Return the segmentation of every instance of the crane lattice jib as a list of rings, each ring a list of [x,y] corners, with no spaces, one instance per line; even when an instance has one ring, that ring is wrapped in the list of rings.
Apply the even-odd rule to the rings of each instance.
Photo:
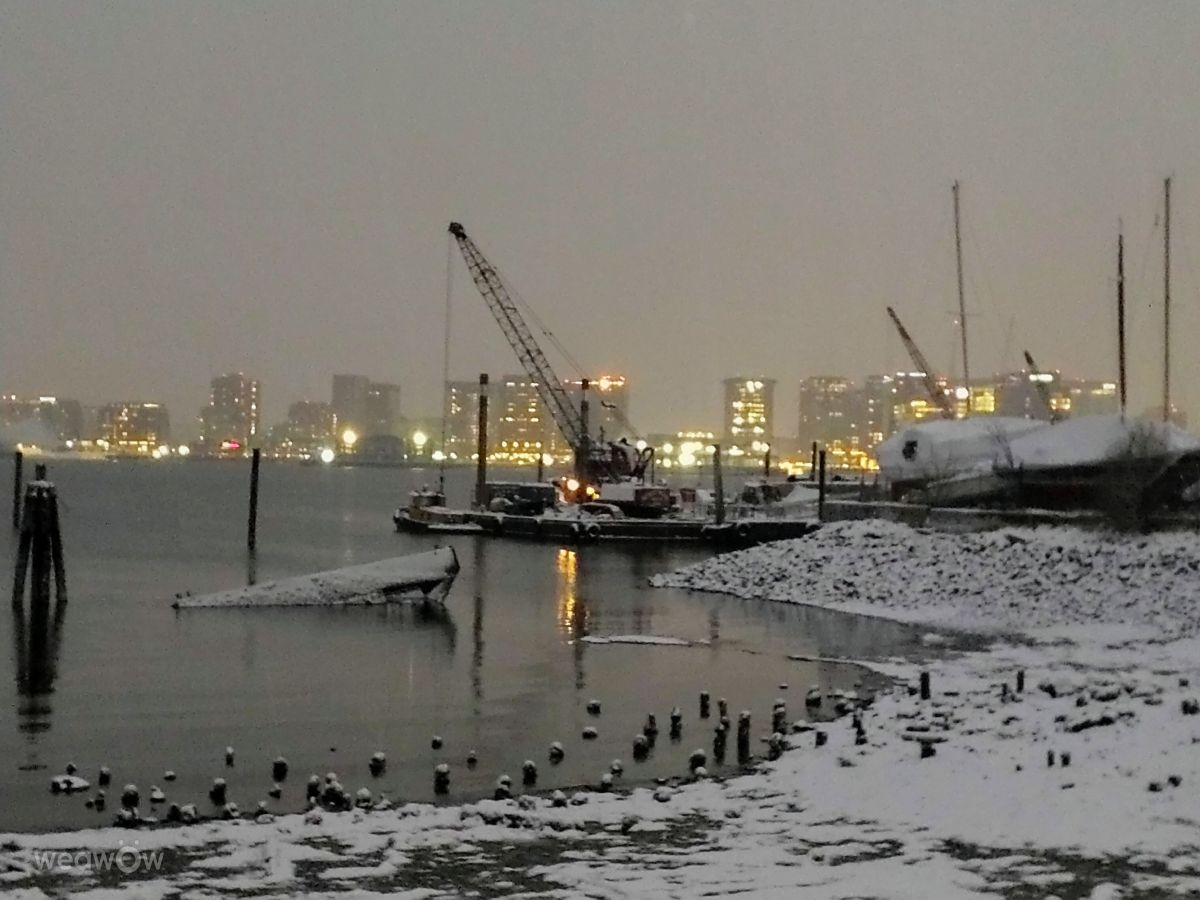
[[[887,311],[896,327],[910,357],[922,374],[923,382],[930,399],[936,404],[945,418],[955,418],[954,410],[944,393],[937,384],[928,363],[923,354],[902,323],[893,308],[889,306]]]
[[[485,301],[528,376],[534,383],[539,396],[559,429],[573,449],[585,445],[586,434],[581,413],[571,401],[562,382],[557,376],[496,271],[459,223],[450,223],[449,230],[456,240],[477,288]]]

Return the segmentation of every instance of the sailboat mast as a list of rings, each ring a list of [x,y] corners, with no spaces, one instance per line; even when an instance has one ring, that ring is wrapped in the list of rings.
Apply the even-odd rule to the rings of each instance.
[[[1170,274],[1171,270],[1170,255],[1170,197],[1171,177],[1164,179],[1164,361],[1163,384],[1163,422],[1170,422],[1170,394]]]
[[[1123,236],[1123,232],[1119,230],[1118,237],[1117,260],[1117,307],[1118,329],[1119,383],[1119,397],[1121,418],[1125,418],[1127,399],[1125,292]]]
[[[965,308],[962,251],[960,225],[960,214],[959,183],[957,179],[953,184],[954,224],[957,274],[957,283],[959,306],[959,320],[962,356],[964,386],[966,390],[966,413],[970,416],[972,403],[971,399],[968,354],[967,327]]]

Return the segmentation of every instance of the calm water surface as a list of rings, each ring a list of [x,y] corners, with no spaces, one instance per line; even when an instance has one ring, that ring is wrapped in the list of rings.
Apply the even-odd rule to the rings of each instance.
[[[615,757],[626,761],[626,781],[684,772],[691,749],[711,746],[711,725],[697,718],[697,695],[702,688],[752,711],[762,732],[775,696],[785,695],[793,718],[803,715],[803,691],[811,684],[849,687],[869,676],[853,665],[789,661],[786,654],[862,657],[920,653],[919,632],[897,624],[778,604],[764,604],[646,587],[647,576],[708,556],[704,547],[594,545],[575,548],[468,536],[437,539],[395,533],[390,513],[412,487],[437,479],[432,471],[263,466],[256,568],[259,581],[416,552],[446,541],[454,545],[463,566],[443,610],[405,604],[382,608],[172,611],[176,591],[208,592],[244,584],[248,463],[50,462],[61,497],[70,603],[42,629],[9,613],[0,617],[7,672],[0,699],[0,830],[38,830],[108,824],[122,783],[164,787],[170,800],[208,807],[206,792],[213,776],[227,777],[231,797],[247,810],[266,797],[272,760],[282,753],[292,766],[278,810],[302,809],[304,781],[311,772],[336,771],[351,791],[363,785],[398,799],[432,800],[432,770],[443,760],[453,766],[451,800],[487,794],[499,773],[519,774],[525,758],[538,762],[541,788],[596,782]],[[109,811],[100,815],[83,807],[87,795],[51,796],[47,784],[70,760],[93,782],[100,764],[113,769]],[[633,764],[630,744],[648,712],[655,712],[664,731],[649,761]],[[689,648],[587,643],[579,637],[630,634],[673,636],[696,642]],[[11,584],[15,537],[6,527],[0,538],[0,584]],[[675,704],[686,714],[683,740],[675,745],[666,738],[666,719]],[[449,472],[451,500],[464,499],[473,474]],[[376,749],[388,753],[388,771],[372,780],[365,764]],[[566,760],[555,768],[546,761],[547,746],[556,739],[566,746]],[[585,712],[592,697],[604,703],[600,718]],[[463,763],[470,748],[481,762],[473,773]],[[235,768],[224,767],[225,746],[236,749]],[[587,724],[600,730],[595,742],[580,739]],[[445,739],[442,751],[430,748],[434,733]],[[167,768],[179,774],[173,785],[161,780]]]

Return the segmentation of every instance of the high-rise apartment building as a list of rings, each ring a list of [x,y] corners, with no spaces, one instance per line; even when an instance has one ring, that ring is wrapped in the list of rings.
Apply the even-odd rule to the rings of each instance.
[[[756,454],[763,453],[774,437],[774,398],[775,380],[759,376],[750,377],[739,376],[724,379],[723,428],[724,439],[728,442],[730,455]]]
[[[261,407],[259,382],[240,373],[229,373],[212,379],[209,404],[201,411],[201,439],[205,453],[236,453],[252,448],[260,441],[260,413]]]
[[[495,414],[494,437],[491,442],[494,453],[505,459],[516,461],[529,461],[546,452],[556,452],[563,443],[552,420],[548,421],[536,382],[523,375],[507,375],[490,385],[489,405]]]
[[[170,426],[167,408],[160,403],[120,402],[101,406],[97,413],[99,440],[106,442],[109,448],[117,452],[140,454],[150,453],[170,440]]]
[[[476,454],[478,439],[478,420],[479,386],[477,381],[451,381],[446,386],[446,392],[444,400],[445,428],[445,446],[443,450],[449,460],[469,460]]]
[[[365,436],[386,436],[401,437],[403,428],[400,400],[401,390],[399,385],[371,382],[368,386],[365,404],[365,415],[364,430]]]
[[[368,399],[370,391],[370,379],[365,376],[350,374],[334,374],[332,380],[332,408],[336,421],[336,427],[339,437],[349,431],[357,437],[366,433],[368,424]]]
[[[813,376],[803,380],[800,385],[798,408],[799,416],[798,438],[802,449],[814,442],[826,447],[847,452],[864,448],[865,391],[857,388],[850,379],[839,376]]]

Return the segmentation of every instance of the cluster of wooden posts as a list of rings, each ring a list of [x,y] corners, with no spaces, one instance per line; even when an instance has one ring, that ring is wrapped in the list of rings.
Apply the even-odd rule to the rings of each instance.
[[[35,479],[22,487],[23,455],[18,451],[14,457],[13,528],[19,531],[18,551],[13,575],[12,602],[15,607],[23,607],[27,581],[29,585],[31,609],[48,608],[50,601],[52,580],[55,599],[59,605],[68,600],[56,486],[46,480],[46,466],[39,464],[35,467]]]

